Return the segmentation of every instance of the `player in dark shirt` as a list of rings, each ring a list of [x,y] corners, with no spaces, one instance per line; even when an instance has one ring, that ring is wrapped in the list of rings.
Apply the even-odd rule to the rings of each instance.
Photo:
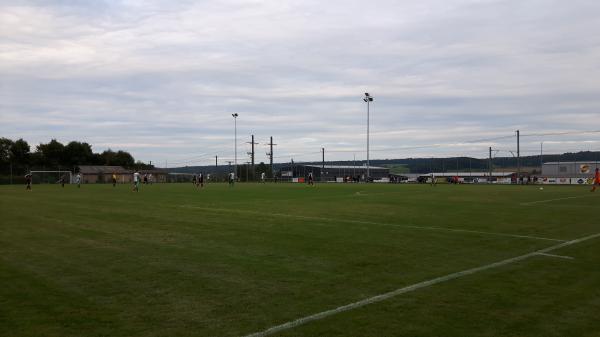
[[[32,186],[32,177],[31,173],[29,173],[25,175],[26,185],[26,190],[30,190],[32,189],[31,184]]]

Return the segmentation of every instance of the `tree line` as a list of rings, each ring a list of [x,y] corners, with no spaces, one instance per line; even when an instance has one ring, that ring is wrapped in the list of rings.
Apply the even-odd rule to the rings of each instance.
[[[93,152],[91,145],[85,142],[72,141],[66,144],[63,144],[55,139],[47,143],[41,143],[33,148],[23,139],[12,140],[7,138],[0,138],[0,173],[4,175],[12,173],[15,174],[22,174],[27,171],[39,169],[52,170],[62,169],[67,170],[76,170],[77,165],[109,165],[122,166],[129,169],[145,169],[152,168],[152,166],[135,160],[133,156],[129,153],[121,150],[115,151],[109,149],[99,153]]]

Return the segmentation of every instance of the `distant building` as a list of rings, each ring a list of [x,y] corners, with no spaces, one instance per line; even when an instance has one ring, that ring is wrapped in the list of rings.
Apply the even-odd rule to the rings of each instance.
[[[112,174],[114,173],[117,177],[117,183],[128,183],[132,182],[132,177],[133,171],[125,169],[120,166],[87,165],[79,165],[79,173],[81,174],[83,183],[110,183],[112,180]]]
[[[491,172],[491,180],[489,172],[482,171],[480,172],[437,172],[422,174],[407,174],[409,181],[413,181],[414,180],[422,182],[429,181],[432,175],[438,180],[458,177],[460,182],[469,183],[484,183],[488,182],[497,183],[507,183],[516,182],[516,172]]]
[[[367,170],[367,166],[337,165],[325,165],[325,166],[313,164],[289,164],[291,165],[282,166],[279,172],[279,176],[283,179],[304,178],[304,179],[308,178],[309,173],[312,173],[313,177],[316,181],[331,181],[342,180],[345,178],[358,178],[362,181],[366,180]],[[386,179],[390,177],[390,172],[389,168],[370,166],[369,171],[370,177],[374,180]]]
[[[160,169],[148,169],[146,170],[139,170],[139,172],[142,176],[142,178],[145,174],[152,175],[152,182],[157,183],[163,183],[167,182],[167,177],[168,173],[166,170]]]
[[[559,178],[588,178],[592,176],[596,168],[600,168],[600,162],[592,162],[588,161],[584,162],[551,162],[543,163],[542,168],[542,176],[546,177]]]
[[[81,174],[83,183],[112,183],[112,175],[115,174],[117,178],[117,183],[131,183],[133,179],[133,175],[134,171],[126,169],[120,166],[87,165],[79,165],[79,173]],[[141,175],[148,174],[152,174],[152,178],[153,182],[167,182],[167,173],[165,170],[157,169],[149,169],[147,170],[139,170]]]

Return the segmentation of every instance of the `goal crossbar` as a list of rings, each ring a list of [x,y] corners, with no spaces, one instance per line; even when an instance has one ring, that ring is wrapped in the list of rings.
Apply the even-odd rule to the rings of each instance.
[[[65,170],[33,170],[28,173],[33,174],[39,173],[37,174],[52,173],[57,173],[59,179],[64,174],[68,174],[69,176],[68,180],[65,181],[65,183],[69,183],[69,184],[73,183],[73,176],[71,171]]]

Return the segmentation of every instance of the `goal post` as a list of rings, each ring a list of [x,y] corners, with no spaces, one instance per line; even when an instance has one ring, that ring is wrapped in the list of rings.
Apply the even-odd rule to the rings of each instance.
[[[31,170],[30,173],[32,177],[32,183],[47,184],[52,184],[59,183],[62,176],[65,176],[65,183],[68,184],[73,183],[73,176],[71,171],[65,170]]]

